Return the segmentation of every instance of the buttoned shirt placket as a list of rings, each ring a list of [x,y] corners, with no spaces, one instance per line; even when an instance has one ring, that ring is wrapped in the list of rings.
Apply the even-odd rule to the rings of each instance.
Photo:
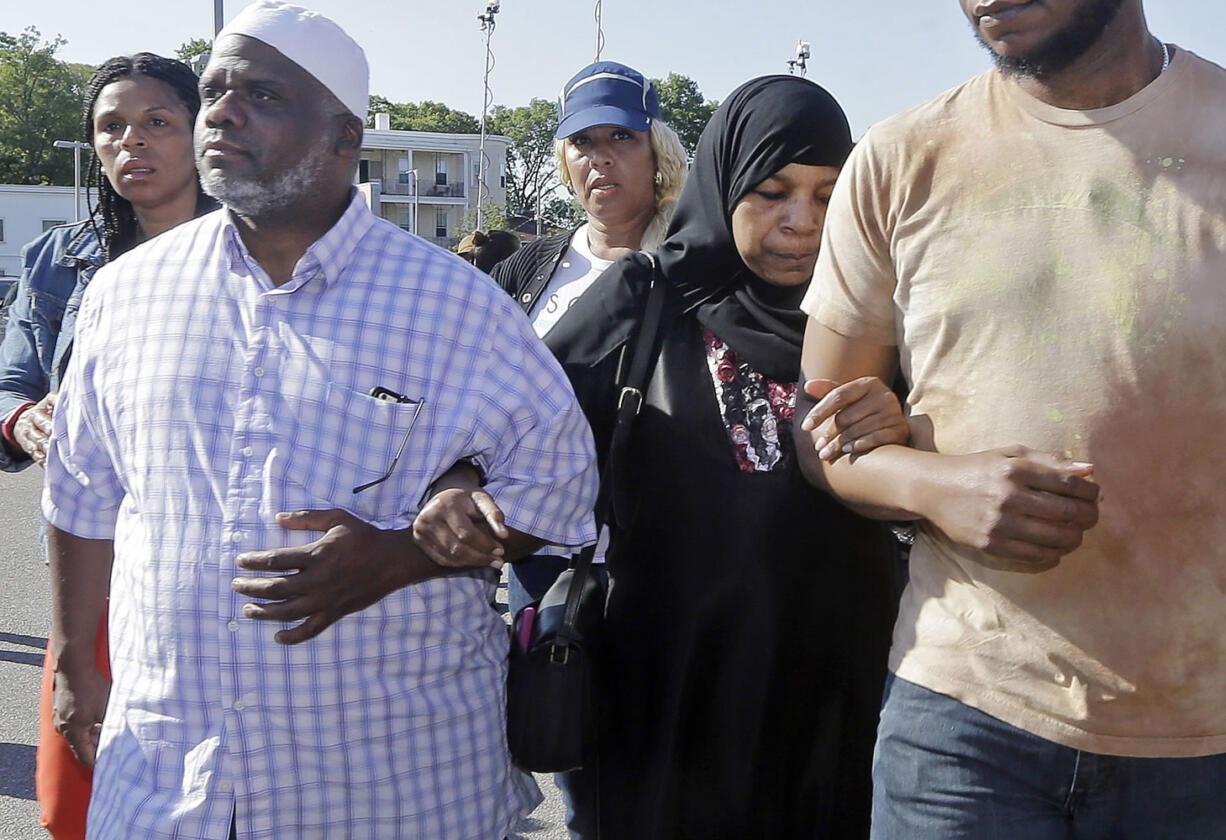
[[[242,608],[250,599],[231,590],[230,578],[259,575],[237,567],[237,558],[243,551],[265,541],[255,539],[261,530],[277,526],[266,523],[277,511],[262,511],[264,466],[277,443],[274,432],[274,414],[279,400],[281,360],[284,348],[276,325],[291,314],[290,298],[313,294],[314,290],[302,288],[324,273],[318,259],[310,252],[301,259],[289,282],[278,288],[242,245],[234,228],[228,228],[226,249],[230,281],[245,291],[239,298],[241,310],[242,366],[235,398],[226,493],[219,549],[218,615],[221,626],[220,657],[225,748],[218,769],[217,793],[249,797],[242,780],[247,775],[236,763],[252,752],[266,749],[266,728],[259,722],[264,713],[253,680],[247,685],[242,678],[262,668],[259,635],[275,633],[277,624],[242,617]],[[272,827],[262,809],[246,816],[255,831]]]

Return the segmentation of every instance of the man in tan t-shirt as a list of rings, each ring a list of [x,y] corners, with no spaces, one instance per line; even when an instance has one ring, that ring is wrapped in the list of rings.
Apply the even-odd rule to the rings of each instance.
[[[1141,0],[961,0],[962,7],[998,66],[931,101],[873,127],[850,158],[832,198],[819,263],[803,307],[810,315],[802,378],[888,377],[897,362],[908,380],[913,442],[824,466],[813,451],[825,443],[799,427],[798,445],[810,477],[867,515],[918,521],[919,531],[896,631],[875,767],[875,838],[1226,837],[1226,71],[1148,33]]]

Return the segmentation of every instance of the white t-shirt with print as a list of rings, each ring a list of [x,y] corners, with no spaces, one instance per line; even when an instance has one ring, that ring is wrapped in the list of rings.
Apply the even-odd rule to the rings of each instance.
[[[565,313],[614,261],[593,256],[588,240],[588,225],[584,224],[577,229],[547,286],[534,305],[530,317],[537,336],[544,337],[556,324]]]

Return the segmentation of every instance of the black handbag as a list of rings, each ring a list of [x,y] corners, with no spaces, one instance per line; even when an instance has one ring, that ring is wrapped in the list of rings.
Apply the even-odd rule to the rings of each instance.
[[[592,754],[595,744],[595,674],[592,660],[602,620],[605,594],[604,586],[591,571],[592,547],[585,548],[575,566],[562,572],[540,601],[518,612],[513,623],[507,680],[507,740],[513,763],[522,769],[537,772],[557,772],[578,769]],[[525,615],[532,615],[530,632],[524,630]],[[521,633],[528,635],[526,648],[521,641]]]
[[[520,611],[513,619],[507,681],[507,739],[512,761],[518,768],[534,772],[558,772],[578,769],[590,760],[596,747],[596,676],[593,660],[598,650],[607,591],[592,567],[595,545],[582,549],[571,568],[562,573],[541,600]],[[606,471],[625,446],[631,428],[644,400],[644,393],[656,353],[655,346],[662,319],[666,290],[653,261],[653,278],[642,323],[632,349],[629,374],[619,396],[616,419],[608,453]],[[611,481],[603,480],[595,508],[597,527],[609,520]]]

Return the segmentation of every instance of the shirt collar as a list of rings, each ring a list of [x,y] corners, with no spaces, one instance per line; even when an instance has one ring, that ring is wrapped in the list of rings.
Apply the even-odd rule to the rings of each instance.
[[[309,247],[295,265],[289,282],[277,290],[291,293],[319,276],[324,288],[340,281],[361,240],[374,224],[374,216],[361,193],[353,188],[346,210],[334,225]],[[231,211],[227,208],[223,216],[223,232],[231,271],[245,269],[244,273],[252,273],[257,264],[242,241]]]

